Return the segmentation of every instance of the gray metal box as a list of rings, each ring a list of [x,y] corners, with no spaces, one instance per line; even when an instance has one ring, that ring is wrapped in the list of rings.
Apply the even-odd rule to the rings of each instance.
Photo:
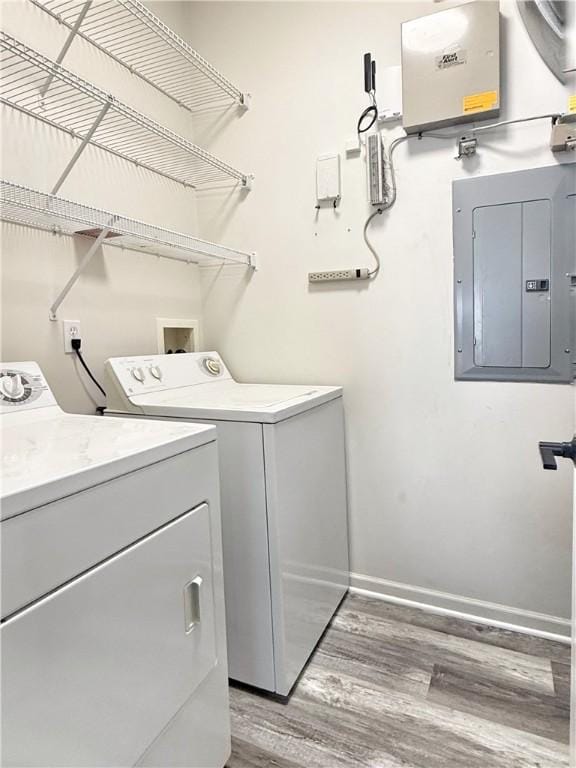
[[[498,2],[481,0],[452,8],[402,23],[402,79],[403,125],[408,133],[498,116],[500,105],[500,26]]]
[[[576,314],[576,163],[455,181],[453,187],[455,352],[455,378],[465,380],[497,380],[551,382],[571,382],[575,373]]]

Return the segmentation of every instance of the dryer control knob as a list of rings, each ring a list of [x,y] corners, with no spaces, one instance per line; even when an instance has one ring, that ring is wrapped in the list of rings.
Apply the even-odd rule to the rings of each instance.
[[[132,368],[130,372],[133,378],[141,383],[143,383],[145,378],[144,371],[140,368]]]
[[[3,398],[12,401],[23,399],[26,392],[26,387],[27,381],[23,378],[21,374],[16,373],[12,374],[4,375],[0,378],[0,390]]]

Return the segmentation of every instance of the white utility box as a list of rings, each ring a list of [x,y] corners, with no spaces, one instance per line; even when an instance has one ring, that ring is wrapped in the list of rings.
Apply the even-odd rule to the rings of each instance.
[[[340,161],[340,154],[332,154],[319,156],[317,160],[316,177],[316,184],[317,198],[318,202],[327,201],[339,200],[341,196]]]
[[[425,130],[478,120],[497,117],[500,109],[500,29],[499,4],[490,0],[484,0],[455,7],[402,23],[402,88],[403,126],[408,133],[416,133]]]

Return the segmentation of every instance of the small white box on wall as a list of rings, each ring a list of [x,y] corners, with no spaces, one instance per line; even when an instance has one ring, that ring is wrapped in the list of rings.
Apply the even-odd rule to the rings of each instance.
[[[317,161],[316,176],[316,187],[317,199],[319,202],[339,199],[341,195],[340,158],[340,154],[327,154],[318,157]]]
[[[390,122],[402,119],[402,72],[400,66],[391,66],[383,69],[380,74],[378,85],[378,100],[379,114],[378,118],[380,122]]]

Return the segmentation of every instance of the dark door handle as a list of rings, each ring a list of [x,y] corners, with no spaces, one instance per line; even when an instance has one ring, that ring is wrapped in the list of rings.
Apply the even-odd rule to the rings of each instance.
[[[576,435],[571,442],[539,442],[539,448],[544,469],[549,470],[557,470],[557,466],[556,457],[571,459],[576,465]]]

